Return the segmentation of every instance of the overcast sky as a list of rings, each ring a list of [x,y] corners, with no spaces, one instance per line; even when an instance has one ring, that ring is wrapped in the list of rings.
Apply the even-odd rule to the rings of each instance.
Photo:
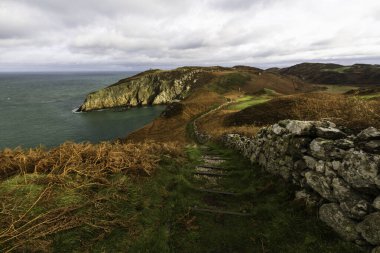
[[[263,67],[278,66],[286,66],[301,62],[333,62],[347,64],[358,62],[380,64],[380,0],[177,0],[0,0],[0,71],[51,70],[140,70],[150,68],[169,68],[186,65],[219,65],[230,66],[241,64]]]

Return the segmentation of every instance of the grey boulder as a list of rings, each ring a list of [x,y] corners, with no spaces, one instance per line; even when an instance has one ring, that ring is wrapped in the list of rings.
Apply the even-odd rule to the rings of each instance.
[[[374,245],[380,245],[380,212],[374,212],[376,213],[369,214],[362,222],[358,224],[356,229],[357,229],[365,240]]]
[[[377,129],[373,127],[369,127],[358,134],[358,139],[363,140],[367,140],[380,139],[380,131]]]
[[[319,215],[320,219],[324,222],[336,232],[343,238],[349,241],[353,241],[360,240],[360,236],[356,229],[356,223],[352,220],[346,217],[340,207],[335,203],[326,204],[321,206],[319,211]]]

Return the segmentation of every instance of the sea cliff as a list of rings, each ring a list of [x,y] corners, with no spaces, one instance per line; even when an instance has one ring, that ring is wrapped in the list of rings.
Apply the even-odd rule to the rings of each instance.
[[[187,67],[185,68],[179,68],[171,71],[153,70],[146,71],[134,76],[122,80],[101,90],[88,94],[83,104],[80,106],[79,111],[90,111],[109,108],[122,107],[133,107],[147,105],[167,104],[179,99],[183,99],[193,87],[197,85],[199,79],[206,77],[213,68],[205,69],[207,68]]]

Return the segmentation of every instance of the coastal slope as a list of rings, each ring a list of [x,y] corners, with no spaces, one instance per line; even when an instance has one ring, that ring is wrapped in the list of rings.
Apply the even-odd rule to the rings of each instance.
[[[134,107],[148,105],[168,104],[186,98],[196,89],[203,87],[218,93],[226,93],[234,90],[248,93],[254,93],[259,91],[264,88],[268,88],[283,94],[290,94],[310,90],[311,86],[302,82],[299,78],[286,76],[276,73],[270,73],[257,68],[242,66],[236,66],[231,68],[217,67],[183,67],[172,70],[149,70],[134,76],[127,78],[107,87],[89,94],[87,96],[84,102],[78,110],[84,112],[109,108],[126,107]]]
[[[307,82],[317,84],[344,84],[359,85],[363,86],[368,85],[380,85],[380,65],[362,64],[356,64],[347,66],[336,64],[314,63],[302,63],[287,68],[277,69],[273,68],[268,70],[274,72],[285,75],[297,76],[299,78]]]
[[[196,86],[199,80],[207,75],[207,71],[203,68],[198,68],[186,67],[170,71],[154,70],[149,70],[128,78],[122,80],[112,85],[92,93],[88,94],[84,102],[79,109],[79,111],[90,111],[109,108],[124,107],[134,107],[139,106],[165,104],[177,99],[183,99],[193,86]]]

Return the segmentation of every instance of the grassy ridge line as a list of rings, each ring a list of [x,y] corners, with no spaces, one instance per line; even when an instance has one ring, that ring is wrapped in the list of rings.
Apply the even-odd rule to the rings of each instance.
[[[234,104],[230,105],[228,108],[228,109],[235,110],[241,110],[251,106],[267,102],[268,100],[272,99],[267,96],[256,96],[258,97],[252,96],[244,96],[244,97],[237,99]]]

